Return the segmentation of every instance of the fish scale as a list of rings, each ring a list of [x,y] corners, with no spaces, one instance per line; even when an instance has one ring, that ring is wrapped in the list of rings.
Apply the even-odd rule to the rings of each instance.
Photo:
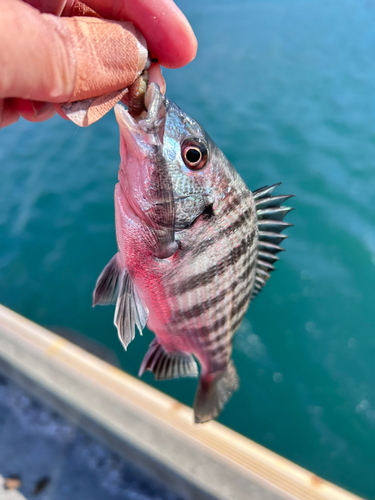
[[[195,280],[199,288],[207,286],[205,282],[205,276],[212,274],[214,294],[210,288],[205,291],[210,299],[203,301],[198,293],[190,294],[189,304],[197,313],[185,315],[187,298],[183,296],[174,307],[178,320],[173,327],[183,332],[189,331],[193,337],[198,336],[198,343],[206,348],[206,361],[210,371],[220,371],[220,365],[226,362],[230,355],[231,350],[232,326],[235,322],[233,319],[239,303],[242,299],[244,292],[247,297],[246,304],[250,298],[251,287],[254,279],[254,272],[247,275],[243,280],[244,286],[241,287],[241,293],[237,292],[234,285],[248,265],[256,259],[257,242],[255,224],[250,225],[254,217],[243,217],[243,213],[255,211],[254,204],[251,199],[250,192],[243,193],[243,186],[238,182],[240,190],[233,189],[233,195],[226,198],[226,204],[222,206],[222,213],[217,213],[206,223],[205,232],[209,231],[210,226],[215,227],[218,237],[212,245],[212,238],[207,239],[202,242],[202,251],[206,240],[210,243],[204,253],[207,258],[196,260],[195,265],[199,265],[199,279]],[[171,287],[173,301],[176,294],[181,293],[181,288],[187,285],[191,288],[195,282],[191,268],[180,263],[180,267],[187,271],[188,277],[186,283],[172,282]],[[230,251],[219,263],[211,264],[223,250],[223,234],[229,241],[227,247]],[[220,271],[220,263],[225,263],[225,276]],[[241,307],[237,314],[243,316],[246,307]],[[221,292],[228,284],[230,285],[225,295]],[[193,232],[194,238],[198,240],[200,235]],[[215,301],[218,291],[221,301]],[[238,204],[233,201],[243,198]],[[232,211],[228,209],[231,205],[235,207]],[[182,303],[182,310],[178,307]],[[199,306],[205,303],[205,307]]]
[[[195,422],[204,422],[216,417],[238,385],[238,377],[231,357],[233,336],[240,325],[250,301],[261,291],[273,271],[284,235],[282,231],[291,225],[282,220],[291,209],[282,205],[291,195],[272,195],[278,184],[250,191],[232,165],[199,124],[161,94],[157,86],[151,83],[145,97],[145,112],[134,118],[121,106],[115,108],[120,130],[121,161],[118,184],[115,190],[117,253],[99,276],[94,293],[94,305],[116,302],[115,322],[121,342],[126,349],[135,336],[135,326],[141,331],[146,324],[156,334],[140,367],[140,374],[149,369],[158,380],[198,376],[197,360],[200,366],[199,382],[194,404]]]

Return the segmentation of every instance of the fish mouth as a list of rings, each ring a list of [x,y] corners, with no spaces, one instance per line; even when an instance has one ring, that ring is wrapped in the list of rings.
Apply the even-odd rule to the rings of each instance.
[[[138,117],[133,117],[123,105],[117,103],[114,109],[116,117],[120,130],[121,135],[129,149],[137,148],[138,150],[146,145],[163,145],[163,140],[166,114],[165,105],[165,98],[157,84],[153,82],[148,87],[144,99],[144,106],[146,110],[141,113]]]

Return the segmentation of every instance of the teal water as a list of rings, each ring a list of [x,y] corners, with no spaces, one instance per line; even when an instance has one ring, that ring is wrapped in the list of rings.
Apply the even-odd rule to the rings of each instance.
[[[242,385],[218,420],[250,438],[335,483],[367,498],[374,498],[375,432],[375,293],[375,3],[370,0],[265,0],[179,1],[195,30],[199,41],[199,56],[187,68],[165,72],[169,97],[200,122],[229,157],[251,189],[283,180],[280,192],[297,194],[288,220],[294,223],[277,268],[261,295],[252,303],[234,342],[234,357]],[[85,131],[57,118],[37,126],[23,121],[0,132],[0,302],[43,325],[71,328],[100,341],[116,351],[124,369],[135,376],[152,336],[149,332],[135,339],[126,353],[122,351],[113,326],[113,307],[91,309],[91,293],[99,272],[116,251],[113,210],[113,192],[119,161],[117,127],[112,113]],[[187,404],[192,403],[197,381],[185,380],[157,383],[147,373],[143,379]]]

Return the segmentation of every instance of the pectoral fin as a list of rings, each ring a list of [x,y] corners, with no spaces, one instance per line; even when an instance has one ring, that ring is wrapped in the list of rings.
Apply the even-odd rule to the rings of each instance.
[[[117,327],[119,338],[126,351],[128,345],[135,338],[135,325],[141,334],[143,329],[146,325],[148,316],[148,308],[143,304],[126,269],[122,273],[118,297],[116,307],[114,321],[115,326]]]
[[[102,305],[115,304],[117,298],[121,275],[123,271],[119,263],[120,257],[119,253],[116,253],[109,263],[107,264],[97,280],[93,295],[93,306],[98,305]]]
[[[99,276],[93,295],[93,305],[104,305],[116,303],[114,323],[117,328],[119,337],[125,349],[135,337],[135,324],[142,335],[142,329],[146,326],[148,315],[148,309],[143,303],[126,269],[123,265],[120,254],[118,252],[110,261]]]
[[[139,377],[147,370],[152,371],[156,380],[164,380],[182,377],[196,377],[198,373],[197,365],[191,354],[185,353],[178,351],[168,353],[155,337],[144,358],[139,371]]]

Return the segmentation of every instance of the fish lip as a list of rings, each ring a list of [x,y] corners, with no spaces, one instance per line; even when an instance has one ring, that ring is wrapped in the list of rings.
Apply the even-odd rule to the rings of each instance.
[[[116,119],[126,143],[131,139],[138,142],[143,139],[146,143],[150,142],[151,137],[147,141],[147,136],[153,136],[158,137],[160,142],[163,142],[165,118],[165,98],[161,92],[159,86],[153,82],[148,86],[145,97],[145,106],[147,111],[143,113],[137,118],[133,118],[125,108],[124,106],[118,103],[114,108]]]
[[[138,127],[137,123],[131,116],[124,106],[118,103],[119,104],[116,104],[114,108],[116,119],[121,130],[125,129],[126,131],[130,131],[134,133],[138,132]]]

